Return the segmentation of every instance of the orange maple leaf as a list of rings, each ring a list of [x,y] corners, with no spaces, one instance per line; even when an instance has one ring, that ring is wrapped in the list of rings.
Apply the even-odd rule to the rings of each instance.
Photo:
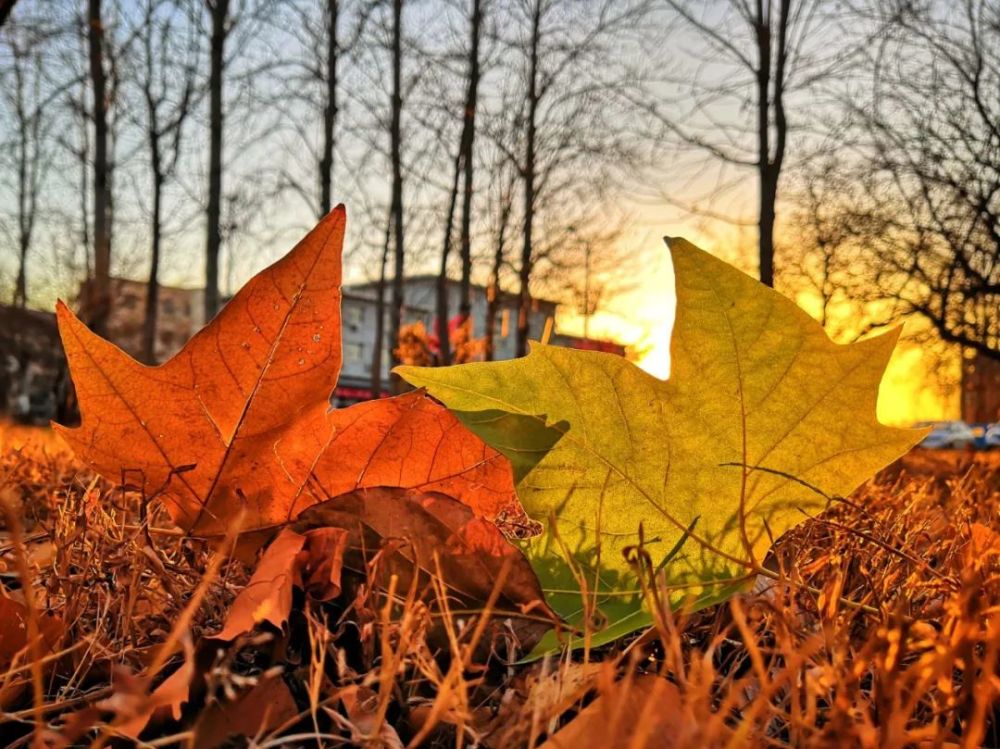
[[[341,257],[346,219],[344,206],[338,206],[283,258],[251,279],[217,316],[170,360],[156,367],[144,365],[90,331],[61,301],[58,306],[58,320],[82,415],[82,425],[74,429],[53,425],[80,458],[108,479],[140,486],[147,496],[162,499],[176,524],[197,535],[222,535],[243,507],[247,510],[243,531],[282,525],[315,504],[356,489],[385,486],[444,493],[468,505],[479,518],[525,518],[514,491],[511,469],[505,458],[462,427],[455,417],[420,391],[332,411],[328,399],[341,369]]]

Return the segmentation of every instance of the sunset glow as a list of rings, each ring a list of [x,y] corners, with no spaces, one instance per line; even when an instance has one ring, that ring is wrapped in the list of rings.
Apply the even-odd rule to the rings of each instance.
[[[641,287],[635,289],[616,305],[613,312],[606,311],[595,314],[589,322],[590,335],[597,338],[607,338],[627,344],[638,366],[658,378],[667,379],[670,369],[670,339],[673,322],[675,302],[673,293],[674,281],[668,253],[664,252],[660,259],[654,258],[644,275]],[[958,378],[957,363],[924,348],[908,339],[907,332],[912,333],[915,323],[910,322],[906,326],[881,384],[878,405],[878,418],[885,424],[905,426],[918,421],[957,418],[959,409],[957,390],[954,386]],[[583,319],[581,315],[569,312],[559,319],[560,330],[582,335]]]

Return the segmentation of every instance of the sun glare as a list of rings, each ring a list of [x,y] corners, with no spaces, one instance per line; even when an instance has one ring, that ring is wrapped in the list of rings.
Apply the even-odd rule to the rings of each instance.
[[[588,323],[591,336],[612,339],[627,345],[637,365],[657,378],[666,379],[670,371],[670,341],[675,309],[674,284],[673,274],[667,253],[655,256],[643,276],[642,285],[630,291],[614,309],[595,314]],[[956,418],[958,413],[956,388],[947,386],[949,382],[957,382],[957,363],[948,361],[938,354],[908,340],[905,332],[891,359],[880,387],[877,411],[879,420],[889,425],[907,426],[917,421]],[[583,329],[582,315],[570,313],[559,320],[561,328],[579,335]]]

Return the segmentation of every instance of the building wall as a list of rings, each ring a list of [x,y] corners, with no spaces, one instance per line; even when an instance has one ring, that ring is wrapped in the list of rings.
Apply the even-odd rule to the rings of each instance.
[[[12,307],[0,304],[0,413],[25,423],[44,424],[54,418],[65,424],[75,421],[74,407],[71,401],[68,371],[58,333],[55,314]]]
[[[516,336],[518,309],[518,299],[508,294],[502,301],[494,332],[495,358],[501,360],[514,358],[516,354]],[[418,307],[437,311],[437,279],[433,277],[419,277],[409,280],[406,289],[407,301]],[[472,306],[470,315],[473,327],[472,335],[476,338],[484,338],[488,303],[486,287],[472,286]],[[535,299],[529,318],[530,338],[538,341],[542,336],[548,319],[555,317],[557,305],[551,301]],[[450,279],[448,287],[448,318],[452,318],[459,314],[460,283]],[[435,311],[429,324],[437,319]]]
[[[159,288],[155,354],[156,362],[162,362],[173,356],[203,325],[204,298],[202,289],[190,289],[162,286]],[[112,306],[107,325],[110,339],[135,358],[141,357],[143,329],[146,305],[147,283],[113,277],[111,282]]]
[[[371,384],[373,351],[376,331],[377,307],[375,299],[365,293],[355,294],[345,288],[342,300],[342,332],[343,360],[339,386],[350,390],[369,389]],[[383,386],[388,387],[391,359],[389,336],[390,309],[387,302],[384,309],[383,331],[382,378]],[[429,326],[430,311],[408,304],[404,309],[404,324],[420,321]]]
[[[372,283],[345,287],[342,302],[342,315],[344,356],[339,389],[355,395],[356,391],[369,388],[371,380],[372,348],[375,337],[376,307]],[[406,280],[405,295],[407,305],[404,311],[403,324],[422,322],[430,334],[436,334],[437,282],[436,277],[417,277]],[[495,357],[500,360],[514,358],[516,354],[517,299],[511,296],[503,300],[495,331]],[[474,338],[484,338],[487,307],[486,289],[475,285],[472,290],[472,305],[471,316]],[[541,338],[547,320],[555,315],[556,303],[536,299],[529,321],[532,338]],[[386,304],[384,327],[386,334],[382,359],[382,379],[384,388],[388,388],[391,356],[388,338],[390,310]],[[457,281],[449,281],[449,320],[458,314],[460,285]]]

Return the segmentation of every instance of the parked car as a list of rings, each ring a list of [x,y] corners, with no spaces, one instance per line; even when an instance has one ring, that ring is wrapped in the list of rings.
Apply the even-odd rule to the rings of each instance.
[[[1000,448],[1000,422],[987,425],[982,439],[983,449],[996,449]]]
[[[969,426],[973,433],[975,439],[973,445],[978,450],[984,450],[988,449],[985,439],[986,431],[990,424],[986,423],[970,423]]]
[[[922,422],[914,425],[919,428],[933,427],[932,431],[926,436],[920,444],[921,447],[932,449],[965,449],[976,443],[976,437],[973,431],[964,421],[944,421]]]

